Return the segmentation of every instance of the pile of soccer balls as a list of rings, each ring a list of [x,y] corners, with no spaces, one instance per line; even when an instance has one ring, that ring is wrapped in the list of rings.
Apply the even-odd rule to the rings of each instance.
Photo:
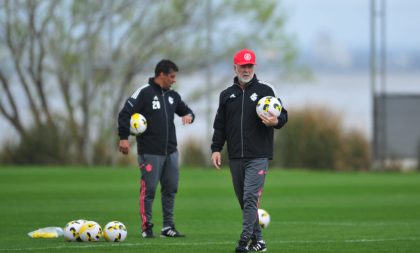
[[[92,241],[99,241],[103,236],[106,241],[113,242],[120,242],[124,241],[127,235],[127,230],[124,224],[118,221],[112,221],[106,224],[103,230],[99,224],[94,221],[89,221],[81,219],[68,222],[64,228],[64,236],[67,241],[76,241],[83,242]]]

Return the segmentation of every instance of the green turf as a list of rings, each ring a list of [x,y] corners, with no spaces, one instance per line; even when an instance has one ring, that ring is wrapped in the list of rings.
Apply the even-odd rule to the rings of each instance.
[[[135,167],[130,169],[30,168],[12,168],[0,169],[0,252],[173,252],[232,252],[241,230],[241,214],[232,189],[230,176],[227,169],[220,172],[213,170],[181,170],[179,193],[176,200],[175,220],[178,229],[187,234],[187,238],[177,239],[160,238],[150,239],[140,239],[138,207],[139,171]],[[267,176],[261,207],[269,212],[272,220],[270,225],[264,232],[269,252],[358,252],[417,252],[420,248],[420,174],[372,173],[342,173],[271,170]],[[110,243],[103,241],[95,243],[66,243],[63,238],[51,239],[33,239],[28,237],[27,233],[40,227],[61,226],[74,219],[85,219],[97,221],[101,226],[112,220],[121,220],[128,228],[128,237],[123,243]],[[161,228],[160,194],[158,194],[154,208],[155,233]]]

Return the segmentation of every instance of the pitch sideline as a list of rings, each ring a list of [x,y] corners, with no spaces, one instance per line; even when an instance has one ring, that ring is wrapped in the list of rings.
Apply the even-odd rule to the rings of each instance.
[[[367,239],[340,240],[290,240],[286,241],[280,240],[270,240],[269,243],[270,245],[277,244],[316,244],[339,243],[373,243],[389,241],[416,241],[420,240],[420,237],[400,237],[396,238],[389,238]],[[0,249],[0,251],[27,251],[38,250],[71,249],[95,248],[118,247],[152,246],[158,243],[119,243],[99,244],[95,245],[94,243],[87,245],[74,245],[51,247],[39,247],[8,249]],[[215,245],[228,245],[235,244],[235,241],[227,241],[223,242],[180,242],[170,243],[164,244],[170,246],[192,246]]]

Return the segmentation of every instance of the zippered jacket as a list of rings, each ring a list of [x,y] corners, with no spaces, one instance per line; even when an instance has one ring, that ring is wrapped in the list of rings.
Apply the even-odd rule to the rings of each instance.
[[[272,159],[273,155],[273,144],[274,128],[278,129],[284,126],[288,120],[288,114],[281,101],[274,89],[270,84],[257,79],[255,74],[253,79],[242,89],[236,76],[234,79],[234,84],[221,92],[219,99],[219,105],[213,126],[214,130],[211,148],[212,152],[220,152],[224,145],[225,141],[227,141],[228,154],[230,159],[255,158],[265,158]],[[265,96],[273,96],[279,98],[283,108],[278,118],[278,124],[273,127],[268,127],[263,124],[256,112],[256,107],[258,100]]]
[[[143,154],[166,155],[173,153],[177,150],[177,143],[176,132],[174,122],[174,116],[175,112],[180,117],[191,114],[194,120],[194,115],[192,111],[182,100],[180,95],[175,91],[171,89],[167,90],[162,89],[159,85],[154,82],[153,78],[150,78],[148,83],[140,87],[134,92],[132,96],[128,98],[118,116],[118,131],[120,139],[127,139],[130,134],[130,119],[132,114],[139,113],[143,115],[147,121],[147,127],[146,131],[137,137],[137,148],[138,154]]]

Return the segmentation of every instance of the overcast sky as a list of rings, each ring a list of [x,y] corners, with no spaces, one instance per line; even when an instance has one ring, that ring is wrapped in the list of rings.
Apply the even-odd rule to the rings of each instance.
[[[288,30],[296,34],[298,38],[298,43],[305,48],[319,40],[319,37],[323,37],[327,36],[336,43],[345,47],[364,49],[368,49],[369,44],[370,20],[370,0],[283,0],[282,5],[286,9],[289,19],[287,24]],[[387,26],[387,48],[391,50],[419,50],[420,44],[420,0],[386,0]],[[376,0],[378,7],[380,0]]]

